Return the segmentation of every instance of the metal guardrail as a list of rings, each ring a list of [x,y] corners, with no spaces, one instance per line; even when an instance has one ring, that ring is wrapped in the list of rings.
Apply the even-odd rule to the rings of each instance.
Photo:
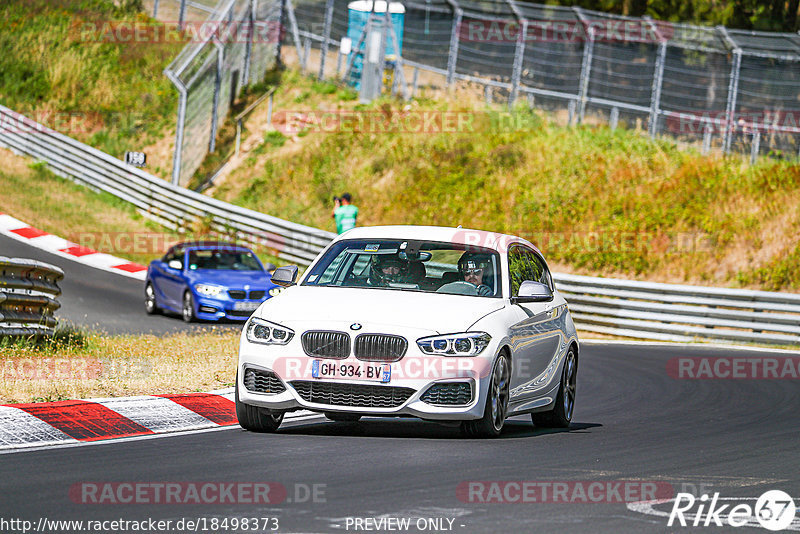
[[[88,186],[93,189],[107,192],[136,206],[143,215],[177,231],[184,231],[199,223],[205,223],[214,231],[224,235],[231,235],[253,246],[268,247],[276,256],[307,266],[336,235],[330,232],[290,222],[218,200],[169,183],[98,150],[45,127],[0,105],[0,144],[20,153],[44,162],[56,174]]]
[[[768,344],[800,345],[800,294],[631,281],[563,274],[554,274],[559,290],[567,300],[574,320],[581,330],[633,338],[672,341],[691,341],[699,339]]]
[[[33,260],[0,256],[0,335],[5,336],[36,335],[49,335],[53,333],[58,320],[52,315],[60,306],[56,298],[62,293],[57,283],[64,277],[64,272],[56,266]]]
[[[641,282],[554,273],[558,287],[569,303],[573,317],[581,330],[633,338],[678,341],[701,339],[768,344],[800,345],[800,294],[794,294]],[[169,183],[97,150],[44,127],[0,105],[0,123],[8,126],[0,129],[0,144],[44,162],[57,174],[111,194],[135,205],[142,214],[175,229],[186,229],[197,221],[209,222],[212,229],[224,234],[234,233],[237,238],[252,245],[270,247],[278,257],[307,266],[334,237],[333,233],[301,225],[226,203]]]

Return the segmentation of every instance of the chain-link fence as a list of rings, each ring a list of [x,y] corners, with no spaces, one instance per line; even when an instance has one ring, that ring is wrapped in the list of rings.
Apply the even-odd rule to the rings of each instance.
[[[595,120],[647,130],[651,136],[668,135],[682,142],[699,143],[704,151],[744,152],[754,161],[760,154],[786,158],[800,157],[800,35],[730,30],[627,17],[581,9],[525,3],[518,0],[419,0],[403,2],[404,12],[401,62],[410,95],[421,86],[446,87],[461,81],[480,84],[488,101],[518,102],[562,113],[567,123]],[[295,49],[300,66],[322,78],[343,79],[348,73],[350,52],[340,50],[352,19],[352,10],[374,11],[373,17],[381,18],[387,9],[384,1],[316,0],[295,0],[294,11],[302,44]],[[344,46],[357,50],[355,41]]]
[[[281,0],[211,0],[155,0],[152,5],[154,18],[164,21],[176,22],[191,41],[164,71],[179,91],[179,103],[172,180],[175,185],[185,185],[200,166],[208,153],[214,151],[217,132],[242,86],[262,80],[268,70],[275,65],[280,37]]]

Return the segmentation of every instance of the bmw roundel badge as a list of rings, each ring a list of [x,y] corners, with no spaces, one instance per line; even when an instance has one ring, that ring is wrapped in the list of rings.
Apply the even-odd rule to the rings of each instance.
[[[360,330],[362,327],[363,326],[359,323],[354,323],[350,325],[350,329],[356,331],[356,330]]]

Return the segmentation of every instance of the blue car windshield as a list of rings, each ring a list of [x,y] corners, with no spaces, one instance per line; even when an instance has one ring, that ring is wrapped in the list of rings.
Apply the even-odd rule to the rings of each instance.
[[[248,251],[235,251],[203,250],[190,250],[188,265],[189,270],[221,270],[244,271],[261,271],[263,270],[258,260],[252,252]]]
[[[499,254],[493,250],[451,243],[404,240],[344,240],[332,245],[305,278],[302,285],[334,287],[354,287],[388,290],[400,290],[499,298],[501,294]]]

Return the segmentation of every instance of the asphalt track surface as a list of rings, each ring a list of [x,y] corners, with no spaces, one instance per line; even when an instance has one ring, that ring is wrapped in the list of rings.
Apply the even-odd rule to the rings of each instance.
[[[718,493],[724,498],[754,498],[773,488],[800,498],[800,388],[797,380],[677,380],[667,373],[667,361],[678,356],[743,356],[761,358],[768,353],[691,346],[584,344],[580,356],[577,405],[569,431],[537,430],[526,417],[511,419],[499,440],[464,439],[458,429],[411,419],[366,419],[359,423],[335,423],[319,418],[285,424],[277,434],[254,434],[235,427],[217,431],[0,454],[0,519],[117,520],[204,518],[278,518],[280,532],[376,532],[347,526],[347,518],[419,518],[453,518],[452,528],[424,532],[589,532],[593,533],[698,531],[704,529],[667,527],[667,518],[630,510],[623,502],[496,503],[466,502],[456,494],[461,483],[479,481],[595,482],[636,481],[671,484],[673,492]],[[75,263],[0,236],[0,255],[34,258],[61,266],[66,272],[59,316],[80,324],[99,325],[108,332],[168,332],[189,329],[178,317],[147,317],[142,310],[142,282]],[[281,483],[288,491],[288,500],[274,504],[85,504],[71,500],[69,489],[81,482],[210,482]],[[323,492],[315,502],[297,502],[313,484]],[[734,529],[727,527],[706,527],[723,533]],[[2,532],[21,532],[5,525]],[[748,526],[735,531],[756,531]],[[413,526],[406,532],[422,532]]]
[[[670,483],[675,491],[699,489],[725,497],[756,497],[770,489],[780,489],[795,497],[800,496],[800,391],[796,380],[677,380],[666,373],[667,360],[676,356],[766,356],[763,352],[730,351],[710,348],[586,344],[581,351],[576,411],[570,431],[537,430],[527,419],[509,421],[499,440],[464,439],[457,429],[410,419],[366,419],[358,423],[337,423],[316,419],[285,426],[276,434],[255,434],[236,428],[213,432],[0,455],[0,517],[67,519],[147,519],[278,517],[281,532],[346,532],[346,517],[454,517],[452,532],[565,532],[618,533],[698,531],[702,528],[667,528],[666,519],[631,511],[622,503],[531,503],[495,504],[464,502],[457,497],[458,484],[468,481],[605,481],[638,480]],[[324,484],[324,502],[284,502],[275,505],[229,504],[77,504],[67,495],[73,483],[90,482],[278,482],[287,488],[291,500],[298,484]],[[708,527],[717,532],[731,532],[732,528]],[[756,531],[748,526],[735,531]]]
[[[158,316],[147,316],[144,311],[144,285],[141,281],[118,274],[94,268],[50,253],[0,234],[0,256],[30,258],[56,265],[64,270],[66,276],[59,284],[63,293],[58,299],[62,307],[55,313],[61,322],[67,322],[112,334],[137,333],[150,333],[160,335],[173,332],[197,330],[209,326],[198,324],[185,324],[178,315]],[[229,323],[220,325],[224,328],[241,328],[241,324]]]

